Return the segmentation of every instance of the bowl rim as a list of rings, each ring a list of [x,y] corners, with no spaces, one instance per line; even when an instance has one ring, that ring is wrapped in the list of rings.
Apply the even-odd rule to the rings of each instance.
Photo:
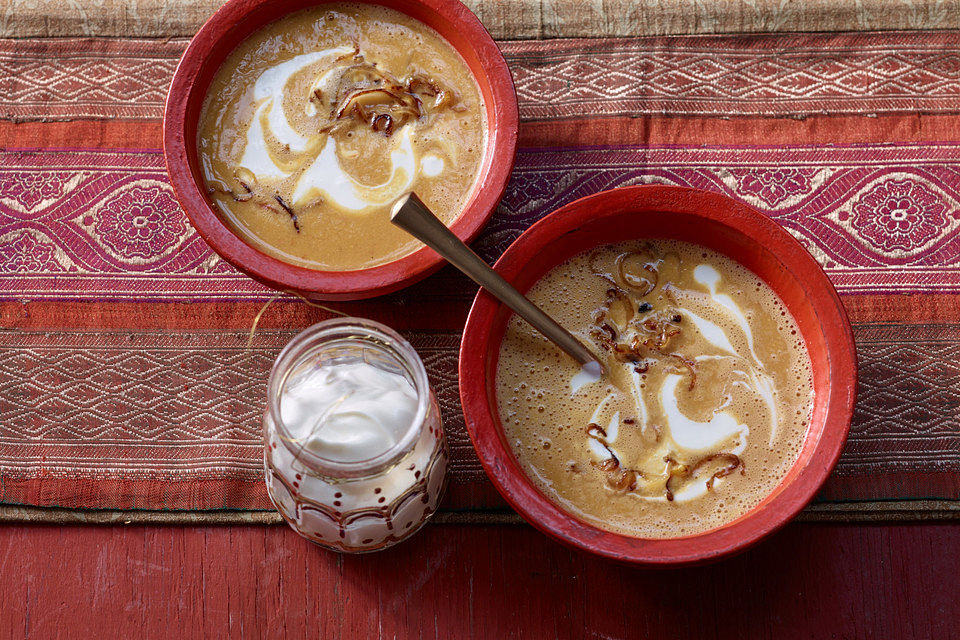
[[[196,141],[188,134],[187,112],[205,97],[208,84],[198,88],[200,75],[208,71],[206,61],[223,46],[229,46],[224,58],[242,41],[270,22],[295,12],[327,4],[336,4],[338,0],[229,0],[207,20],[189,44],[180,61],[168,91],[163,120],[163,146],[167,171],[177,199],[196,231],[218,255],[249,276],[273,288],[299,291],[310,297],[329,300],[349,300],[367,298],[396,291],[430,275],[444,264],[440,256],[426,247],[382,265],[362,269],[341,271],[318,270],[285,262],[254,247],[229,227],[205,196],[201,181],[196,180],[193,167],[198,166]],[[489,85],[491,97],[486,99],[487,139],[478,179],[463,210],[449,228],[466,243],[473,240],[492,216],[506,188],[515,161],[519,116],[515,87],[504,56],[480,20],[458,0],[351,0],[359,3],[380,5],[412,16],[408,8],[418,6],[461,30],[460,43],[467,43],[482,65],[483,79],[475,67],[470,71],[480,86]],[[282,4],[286,5],[272,20],[250,25],[247,18],[265,6]],[[463,57],[464,47],[455,45],[447,33],[439,33]]]
[[[720,194],[669,185],[640,185],[612,189],[578,199],[555,210],[530,227],[512,243],[493,267],[508,280],[517,276],[531,258],[552,240],[577,230],[586,223],[626,214],[632,209],[662,213],[681,213],[719,223],[757,240],[804,285],[804,292],[815,306],[819,325],[831,329],[822,331],[830,381],[830,393],[823,416],[823,430],[808,461],[792,482],[779,487],[768,501],[726,525],[691,536],[661,539],[636,538],[594,527],[563,510],[543,495],[520,467],[501,434],[485,375],[487,352],[500,347],[488,342],[502,305],[482,289],[477,294],[466,323],[459,356],[460,395],[467,430],[485,472],[506,501],[532,525],[565,544],[617,561],[647,565],[681,565],[705,562],[743,550],[782,527],[810,502],[836,465],[849,430],[857,388],[857,361],[852,331],[846,312],[831,282],[815,260],[798,241],[774,221],[749,206]]]

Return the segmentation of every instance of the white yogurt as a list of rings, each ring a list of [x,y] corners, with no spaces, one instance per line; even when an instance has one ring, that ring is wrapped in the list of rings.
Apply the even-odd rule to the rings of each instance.
[[[362,361],[314,368],[288,381],[280,398],[281,417],[291,436],[305,448],[327,459],[342,462],[357,462],[374,458],[385,453],[398,444],[409,428],[416,414],[418,401],[413,385],[402,375],[388,371]]]

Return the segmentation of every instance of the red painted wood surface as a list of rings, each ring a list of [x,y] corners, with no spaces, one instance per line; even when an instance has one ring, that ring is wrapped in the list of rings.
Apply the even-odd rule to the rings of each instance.
[[[960,638],[960,527],[951,525],[850,526],[793,524],[752,550],[716,565],[673,571],[638,570],[615,565],[565,549],[526,526],[429,526],[409,542],[379,555],[340,557],[306,543],[285,527],[204,527],[7,525],[0,527],[1,638],[101,637],[540,638],[731,638],[757,640],[791,638]]]

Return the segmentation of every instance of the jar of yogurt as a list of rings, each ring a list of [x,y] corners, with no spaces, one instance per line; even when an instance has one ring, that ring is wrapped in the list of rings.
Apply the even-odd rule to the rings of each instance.
[[[422,361],[408,342],[386,326],[365,319],[347,318],[323,321],[298,334],[281,352],[270,374],[264,424],[264,454],[267,490],[272,502],[287,522],[303,536],[323,546],[342,552],[365,552],[387,548],[417,531],[436,509],[445,487],[447,453],[437,400],[431,390]]]

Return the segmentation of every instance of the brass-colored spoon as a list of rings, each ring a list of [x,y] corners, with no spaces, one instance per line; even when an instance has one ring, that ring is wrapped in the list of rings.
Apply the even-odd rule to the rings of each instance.
[[[489,266],[441,222],[413,192],[400,198],[393,206],[391,213],[391,222],[426,244],[462,272],[501,301],[551,341],[581,364],[586,373],[598,378],[603,374],[603,367],[594,354],[582,343],[513,287]]]

